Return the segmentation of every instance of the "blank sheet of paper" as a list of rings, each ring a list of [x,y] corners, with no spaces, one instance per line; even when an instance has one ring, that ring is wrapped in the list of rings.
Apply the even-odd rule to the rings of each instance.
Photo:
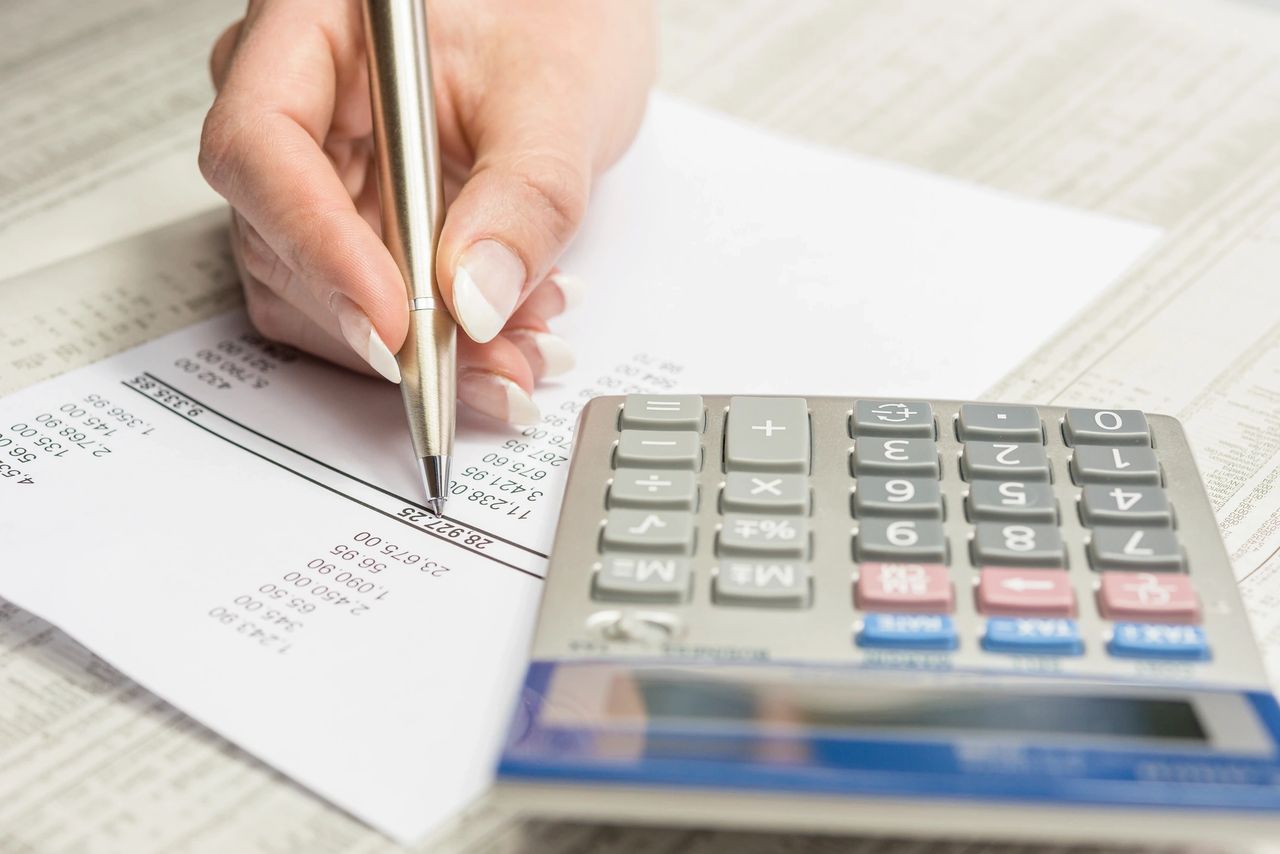
[[[580,367],[538,390],[544,421],[523,431],[467,415],[461,419],[448,519],[435,521],[422,511],[398,391],[389,385],[291,354],[253,335],[241,315],[223,316],[0,400],[1,595],[56,623],[144,685],[301,783],[400,840],[419,839],[485,788],[522,668],[578,410],[591,394],[656,391],[973,396],[995,381],[1117,277],[1156,237],[1152,229],[1007,197],[925,174],[799,145],[659,97],[634,148],[600,183],[587,224],[562,266],[593,284],[588,301],[555,324],[578,350]],[[154,234],[33,275],[29,286],[53,287],[88,276],[153,276]],[[186,229],[166,251],[219,256],[205,229]]]

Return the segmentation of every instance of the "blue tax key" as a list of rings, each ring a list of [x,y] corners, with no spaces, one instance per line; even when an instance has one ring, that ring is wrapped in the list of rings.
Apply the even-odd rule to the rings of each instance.
[[[922,650],[949,650],[957,647],[957,637],[952,617],[941,615],[885,614],[866,614],[863,626],[856,639],[859,646],[871,648]]]
[[[988,620],[982,643],[984,649],[994,652],[1017,653],[1044,655],[1081,655],[1084,648],[1076,621],[1069,619],[1025,618],[1017,617],[993,617]]]
[[[1186,625],[1120,622],[1115,624],[1113,636],[1107,647],[1112,656],[1188,660],[1207,660],[1210,654],[1203,630],[1197,626]]]

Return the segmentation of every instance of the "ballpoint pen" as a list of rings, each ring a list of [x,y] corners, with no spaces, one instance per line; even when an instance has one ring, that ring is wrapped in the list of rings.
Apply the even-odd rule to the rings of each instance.
[[[437,248],[444,212],[441,166],[427,37],[426,0],[365,0],[363,5],[380,198],[383,239],[405,281],[409,306],[408,336],[397,357],[402,378],[401,388],[414,448],[427,498],[426,507],[439,516],[447,499],[456,407],[455,389],[456,325],[441,297],[435,273]]]

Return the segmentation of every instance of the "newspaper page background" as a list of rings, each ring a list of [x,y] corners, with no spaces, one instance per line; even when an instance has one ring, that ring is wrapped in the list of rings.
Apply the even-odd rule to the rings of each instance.
[[[988,393],[990,397],[1049,403],[1128,405],[1175,414],[1186,423],[1274,677],[1280,677],[1280,304],[1272,277],[1280,262],[1280,16],[1229,2],[994,0],[967,3],[740,0],[663,1],[662,88],[804,138],[934,170],[1007,190],[1157,224],[1169,230],[1166,239],[1131,275]],[[399,849],[151,696],[47,624],[0,603],[0,766],[0,850],[42,852],[82,850],[369,854]],[[89,282],[77,293],[14,296],[0,289],[0,379],[11,390],[236,305],[233,281],[215,258],[203,260],[188,289],[125,288],[99,294]],[[422,850],[520,852],[718,853],[1015,851],[1017,846],[817,838],[501,821],[479,809]],[[0,209],[82,222],[70,201],[85,196],[84,175],[145,174],[129,154],[163,134],[145,123],[117,128],[125,140],[111,157],[70,153],[55,187],[0,182]],[[190,142],[205,104],[174,96],[162,116]],[[182,55],[166,78],[187,93],[206,85],[203,56]],[[219,2],[188,18],[208,44],[240,4]],[[100,78],[101,98],[134,104],[137,74]],[[31,141],[44,147],[74,140],[72,115]],[[138,1],[130,6],[153,40],[163,37],[162,25],[144,25],[162,4]],[[72,58],[85,37],[50,38],[41,67],[55,51]],[[189,212],[197,203],[188,194],[157,207],[157,214]],[[0,60],[26,68],[38,54],[15,50]],[[69,0],[38,5],[56,30],[57,8],[72,9]],[[100,110],[88,98],[69,104],[91,118]],[[103,227],[79,248],[120,236]],[[1053,294],[1044,294],[1036,309],[1053,312]]]

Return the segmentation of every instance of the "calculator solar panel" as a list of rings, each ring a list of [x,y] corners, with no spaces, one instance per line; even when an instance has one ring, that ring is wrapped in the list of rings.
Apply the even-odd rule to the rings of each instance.
[[[1146,838],[1136,828],[1158,810],[1170,835],[1271,832],[1279,805],[1278,715],[1213,515],[1181,427],[1171,418],[1138,412],[989,403],[858,398],[634,396],[593,399],[582,415],[523,697],[499,771],[499,791],[535,812],[637,820],[917,832],[922,814],[939,833],[984,827],[962,803],[1021,804],[1007,833]],[[1106,822],[1081,825],[1080,817],[1102,810]]]

